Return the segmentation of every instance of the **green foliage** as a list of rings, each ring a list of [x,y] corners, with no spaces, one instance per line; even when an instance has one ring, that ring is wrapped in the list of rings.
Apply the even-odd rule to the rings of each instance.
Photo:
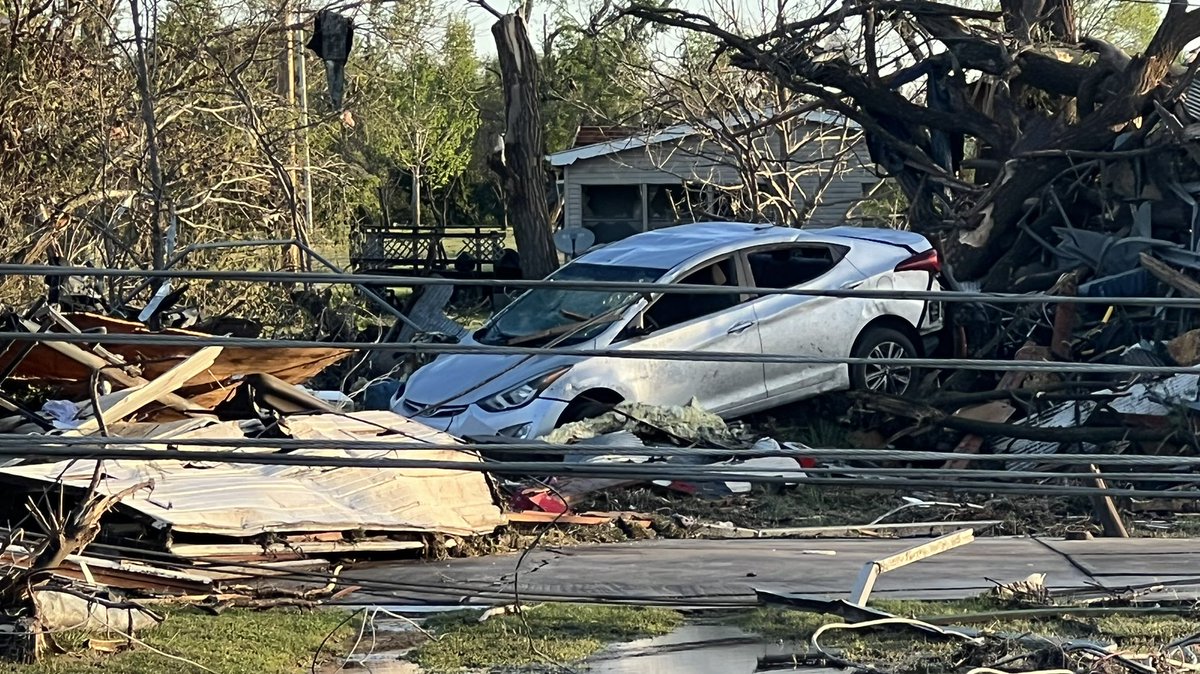
[[[357,163],[382,186],[398,187],[402,177],[410,191],[416,180],[422,189],[443,190],[464,173],[471,163],[473,148],[480,122],[476,95],[480,86],[480,65],[476,57],[472,26],[461,16],[448,17],[440,34],[427,28],[438,23],[434,7],[428,3],[412,5],[387,5],[379,8],[374,19],[381,37],[367,42],[357,57],[354,76],[356,119],[360,128],[354,140]]]
[[[222,674],[290,674],[308,670],[313,657],[324,640],[332,635],[324,647],[322,660],[338,654],[351,634],[353,625],[345,613],[331,610],[309,611],[264,611],[232,610],[213,615],[190,609],[184,609],[169,615],[160,627],[139,637],[149,646],[168,654],[189,660]],[[55,637],[60,644],[69,648],[68,653],[50,657],[38,664],[29,666],[7,665],[3,671],[12,674],[68,674],[102,670],[108,674],[157,674],[168,671],[180,674],[199,674],[202,670],[164,656],[142,646],[113,655],[102,654],[87,650],[82,635],[66,634]]]
[[[1075,5],[1081,35],[1103,39],[1133,53],[1140,52],[1146,48],[1162,20],[1162,14],[1158,5],[1142,2],[1131,2],[1120,0],[1082,0]]]
[[[662,28],[626,17],[610,20],[599,14],[587,25],[560,13],[552,30],[554,37],[546,47],[543,62],[543,87],[547,103],[543,109],[547,147],[552,152],[569,146],[579,125],[636,124],[645,108],[650,84],[648,73],[652,61],[648,46]]]

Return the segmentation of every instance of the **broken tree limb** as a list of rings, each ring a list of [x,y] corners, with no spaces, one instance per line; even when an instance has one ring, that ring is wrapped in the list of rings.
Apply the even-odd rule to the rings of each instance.
[[[47,536],[35,552],[33,560],[27,568],[13,570],[0,580],[0,605],[8,606],[29,605],[35,585],[45,581],[51,571],[59,567],[69,556],[80,552],[95,540],[100,530],[100,519],[119,501],[132,493],[152,487],[153,482],[145,482],[131,486],[115,494],[100,494],[95,490],[103,468],[98,460],[92,484],[85,498],[60,522],[54,522],[51,517],[44,514],[37,518],[47,529]]]
[[[1189,297],[1200,298],[1200,284],[1183,273],[1172,268],[1167,264],[1144,252],[1139,255],[1141,265],[1160,281]]]
[[[1055,382],[1036,388],[1000,389],[959,394],[936,395],[929,398],[927,404],[941,408],[967,408],[998,401],[1023,403],[1044,402],[1066,402],[1080,400],[1106,401],[1122,395],[1117,393],[1092,393],[1083,391],[1109,389],[1113,386],[1113,382]],[[956,413],[963,413],[963,409]]]
[[[176,365],[165,373],[147,384],[121,391],[125,395],[106,409],[93,409],[93,417],[80,424],[74,431],[81,435],[87,435],[97,432],[105,425],[118,421],[135,412],[143,406],[177,390],[193,377],[210,368],[223,350],[223,346],[210,346],[201,349]]]
[[[1100,443],[1124,440],[1147,442],[1159,442],[1173,438],[1180,432],[1176,428],[1145,428],[1083,425],[1078,427],[1062,428],[1048,428],[984,421],[958,417],[933,407],[902,398],[861,393],[856,393],[852,396],[865,408],[874,411],[915,420],[920,427],[941,427],[980,435],[1049,442],[1084,443]]]

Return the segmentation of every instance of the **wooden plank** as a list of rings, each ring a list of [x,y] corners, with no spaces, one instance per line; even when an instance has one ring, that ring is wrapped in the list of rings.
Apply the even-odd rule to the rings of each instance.
[[[699,524],[698,529],[705,535],[718,538],[844,538],[859,535],[878,537],[882,534],[890,534],[896,537],[921,537],[958,531],[964,527],[970,527],[976,530],[986,530],[1003,524],[1001,520],[979,520],[977,521],[959,521],[873,524],[867,525],[825,526],[757,529],[707,524]]]
[[[97,355],[83,349],[72,343],[48,340],[40,344],[63,356],[92,370],[99,371],[100,376],[124,387],[133,387],[145,385],[149,382],[142,377],[131,375],[118,367],[111,367],[109,362]],[[158,399],[170,408],[186,412],[193,408],[192,404],[182,397],[167,393]],[[41,329],[37,324],[26,319],[19,319],[19,324],[33,334]]]
[[[874,562],[868,562],[861,569],[847,602],[856,606],[865,606],[868,598],[881,572],[878,563]]]
[[[963,529],[887,557],[869,562],[862,568],[849,597],[849,602],[858,606],[864,606],[876,581],[880,575],[966,544],[974,540],[974,529]]]
[[[86,435],[97,432],[101,428],[100,419],[107,423],[118,421],[135,412],[147,404],[175,391],[191,378],[210,368],[224,349],[220,346],[211,346],[203,348],[156,379],[138,387],[129,389],[127,395],[106,408],[94,411],[94,416],[81,423],[74,431],[82,435]]]
[[[1143,252],[1140,256],[1140,264],[1154,276],[1165,284],[1177,290],[1187,297],[1200,298],[1200,282],[1197,282],[1184,274],[1174,269],[1167,264]]]
[[[940,537],[923,544],[874,562],[880,566],[881,572],[885,573],[969,543],[974,540],[974,529],[964,529]]]
[[[170,546],[169,551],[181,557],[194,558],[205,558],[222,561],[235,559],[274,560],[292,558],[299,558],[307,554],[325,554],[359,552],[388,552],[425,549],[426,545],[423,541],[401,541],[382,539],[378,540],[303,543],[295,546],[279,544],[273,544],[267,547],[256,544],[176,544]]]
[[[1098,494],[1089,496],[1096,516],[1102,525],[1105,536],[1115,538],[1129,538],[1128,532],[1112,497],[1106,494]],[[1099,489],[1107,489],[1106,481],[1099,477],[1090,477],[1091,486]],[[1094,464],[1088,466],[1088,472],[1092,474],[1100,473],[1099,468]]]

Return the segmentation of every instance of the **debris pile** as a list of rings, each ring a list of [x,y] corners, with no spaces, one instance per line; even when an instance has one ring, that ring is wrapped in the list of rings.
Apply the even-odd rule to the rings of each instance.
[[[944,371],[932,378],[926,396],[911,399],[856,393],[856,407],[867,423],[887,431],[887,448],[918,449],[936,447],[956,454],[940,466],[950,470],[987,469],[1007,471],[1016,479],[1048,485],[1106,486],[1146,491],[1191,489],[1185,476],[1195,470],[1190,462],[1139,464],[1130,457],[1197,456],[1196,415],[1200,408],[1200,369],[1194,375],[1186,370],[1200,365],[1200,332],[1194,307],[1154,302],[1154,298],[1200,298],[1200,256],[1175,244],[1144,238],[1124,238],[1069,229],[1057,250],[1071,259],[1048,294],[1065,297],[1113,298],[1113,302],[1022,304],[1006,318],[980,306],[956,312],[967,343],[962,356],[1013,361],[1012,370],[985,374],[970,370]],[[1092,464],[1054,458],[1070,454],[1103,455]],[[1028,473],[1051,470],[1064,476],[1037,478]],[[1132,305],[1120,305],[1120,298],[1142,298]],[[1104,473],[1106,478],[1083,477],[1080,472]],[[970,479],[965,475],[944,475],[945,480]],[[1008,455],[1028,455],[1028,461]]]
[[[345,349],[235,348],[202,345],[209,334],[178,328],[151,330],[147,325],[90,313],[61,313],[54,305],[41,305],[23,316],[7,315],[10,329],[19,332],[158,334],[195,338],[196,345],[99,344],[47,340],[11,342],[0,348],[0,378],[38,387],[40,404],[6,386],[0,397],[0,429],[9,436],[0,469],[0,485],[10,496],[0,508],[8,525],[0,551],[0,633],[0,647],[17,660],[30,660],[48,648],[52,633],[68,628],[129,637],[160,622],[150,607],[162,598],[226,605],[308,604],[337,595],[337,559],[385,554],[439,555],[467,538],[489,535],[508,523],[477,454],[453,437],[388,411],[358,411],[343,393],[304,388],[318,373],[352,353]],[[121,451],[121,458],[83,459],[52,454],[91,439],[84,447]],[[399,459],[464,465],[464,470],[370,466],[370,461]],[[212,453],[216,460],[137,455],[164,450]],[[13,433],[37,440],[14,445]],[[230,460],[229,454],[247,456],[246,464]]]
[[[672,468],[704,465],[736,468],[739,474],[803,478],[803,461],[788,456],[740,458],[736,454],[750,450],[780,450],[780,445],[771,438],[759,438],[743,425],[730,425],[718,416],[702,409],[694,399],[686,406],[664,408],[636,403],[621,403],[607,413],[591,419],[566,424],[541,439],[548,444],[577,446],[580,452],[563,456],[565,462],[587,464],[634,464],[653,465],[668,474]],[[573,507],[599,492],[641,484],[647,484],[685,494],[716,498],[750,491],[749,482],[697,482],[673,479],[558,477],[530,485],[519,483],[509,485],[513,492],[512,503],[517,510],[533,510],[557,516],[558,522],[573,512]]]

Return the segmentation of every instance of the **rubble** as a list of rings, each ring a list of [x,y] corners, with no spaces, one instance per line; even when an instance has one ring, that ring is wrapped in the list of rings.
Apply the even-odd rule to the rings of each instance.
[[[136,539],[153,549],[186,557],[254,557],[296,550],[314,552],[374,552],[425,547],[420,534],[466,536],[487,534],[507,522],[494,501],[483,473],[424,470],[213,464],[182,464],[176,461],[105,461],[103,488],[114,492],[152,481],[154,489],[131,494],[120,504],[143,529]],[[343,415],[316,415],[285,418],[279,425],[289,438],[389,442],[394,436],[432,444],[454,444],[456,439],[389,412],[366,412]],[[61,484],[76,491],[87,488],[92,472],[91,463],[65,461],[0,468],[0,482],[16,493],[39,491],[45,485]],[[292,455],[365,458],[397,458],[396,450],[300,450],[290,451]],[[402,458],[479,463],[479,456],[469,452],[448,450],[406,451]],[[273,451],[261,448],[237,450],[234,425],[220,426],[235,451]],[[197,431],[169,435],[183,445]],[[254,542],[263,535],[275,543]]]
[[[32,384],[52,385],[61,391],[86,399],[88,382],[96,369],[119,386],[136,386],[161,377],[178,364],[192,357],[202,348],[198,346],[114,345],[98,350],[99,355],[69,343],[47,341],[35,343],[11,343],[0,350],[0,381],[10,379]],[[231,347],[220,351],[212,364],[181,382],[176,396],[169,397],[161,402],[180,411],[198,408],[213,408],[229,399],[240,385],[244,374],[259,373],[275,376],[289,384],[305,383],[326,368],[348,357],[352,352],[346,349],[251,348]],[[155,333],[142,324],[89,313],[61,314],[48,312],[42,323],[10,315],[9,320],[15,329],[31,332],[102,332],[110,334],[160,334],[196,338],[199,343],[213,335],[192,330],[167,328]]]
[[[552,444],[570,444],[598,437],[626,431],[635,435],[648,435],[701,446],[733,447],[745,442],[743,435],[732,429],[720,417],[704,410],[694,398],[687,406],[665,408],[629,402],[619,404],[613,410],[594,418],[564,425],[541,439]]]

